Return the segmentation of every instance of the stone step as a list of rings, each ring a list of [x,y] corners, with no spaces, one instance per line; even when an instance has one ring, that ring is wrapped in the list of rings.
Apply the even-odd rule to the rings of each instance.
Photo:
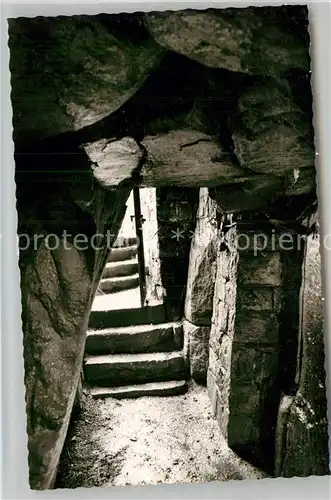
[[[129,309],[113,310],[92,310],[90,314],[89,323],[89,328],[94,329],[103,329],[108,328],[130,326],[135,325],[154,324],[165,323],[165,311],[163,305],[157,305],[155,306],[149,306]]]
[[[123,261],[127,260],[132,259],[137,256],[137,247],[138,246],[135,245],[131,246],[116,248],[112,248],[109,254],[108,258],[108,262],[114,262]]]
[[[101,330],[89,330],[87,334],[85,352],[90,355],[128,353],[167,352],[182,349],[183,345],[183,332],[181,323],[164,323],[156,325],[140,325],[118,328],[109,328]]]
[[[113,248],[120,248],[137,245],[137,237],[132,237],[118,236],[113,245]]]
[[[103,279],[100,281],[99,288],[105,293],[114,293],[135,288],[139,285],[139,274],[133,274],[135,275],[116,277]]]
[[[107,263],[102,275],[102,279],[117,277],[121,277],[133,275],[138,273],[138,263],[137,259],[131,259],[131,260],[112,262]]]
[[[142,383],[175,380],[181,380],[185,377],[186,368],[182,351],[173,351],[175,352],[161,353],[125,354],[94,356],[85,357],[84,370],[85,379],[88,385],[92,385],[100,387],[117,386]]]
[[[141,384],[107,388],[98,387],[90,389],[90,395],[96,399],[102,399],[110,397],[118,399],[131,398],[136,398],[150,396],[167,397],[180,395],[186,393],[188,389],[188,383],[184,380],[174,381],[155,382],[149,383]]]

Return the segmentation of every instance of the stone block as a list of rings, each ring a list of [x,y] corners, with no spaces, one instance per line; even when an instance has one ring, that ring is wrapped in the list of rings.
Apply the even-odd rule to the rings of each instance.
[[[224,371],[224,369],[228,370],[230,369],[231,359],[232,339],[227,335],[222,332],[215,332],[212,327],[209,341],[210,349],[209,363],[215,375],[219,374],[219,373]]]
[[[235,341],[239,343],[267,344],[276,343],[278,342],[279,335],[278,328],[278,320],[276,315],[271,313],[257,311],[245,310],[243,311],[238,311],[236,316],[235,335]]]
[[[260,394],[257,386],[253,384],[246,386],[235,384],[231,386],[229,398],[228,438],[230,446],[242,445],[258,441],[260,437],[260,422],[261,412],[259,404],[259,398]]]
[[[275,16],[270,16],[266,7],[255,9],[252,7],[243,9],[226,9],[216,13],[211,10],[201,11],[184,10],[180,11],[152,12],[147,14],[147,28],[157,42],[162,46],[171,51],[175,51],[204,65],[211,68],[219,68],[241,73],[275,76],[282,75],[292,68],[308,71],[309,67],[308,48],[306,43],[299,42],[292,32],[282,30]],[[258,106],[256,99],[254,89],[249,94],[255,97],[251,98],[250,109]],[[264,109],[261,105],[256,114],[259,118]],[[286,11],[284,15],[290,17],[292,11]],[[285,98],[281,95],[285,103],[281,109],[287,104]],[[276,93],[277,103],[280,99]],[[257,44],[256,39],[261,40]]]
[[[248,417],[244,415],[239,415],[231,416],[231,413],[229,418],[228,433],[228,443],[230,447],[245,445],[251,445],[251,443],[257,442],[259,438],[259,429],[256,423],[253,419]]]
[[[191,377],[197,382],[202,383],[206,383],[207,372],[209,360],[209,347],[210,327],[202,326],[197,326],[184,319],[183,325],[184,337],[188,338],[189,348],[189,360]]]
[[[232,367],[231,374],[232,379],[236,381],[236,383],[249,384],[254,383],[258,385],[264,384],[268,380],[272,381],[278,375],[278,351],[276,348],[262,349],[260,348],[257,350],[252,347],[248,347],[248,345],[243,348],[242,345],[234,344],[232,351],[232,359],[231,363]]]
[[[218,354],[213,351],[214,350],[210,348],[209,353],[209,357],[208,368],[214,375],[215,376],[217,372],[219,364],[219,358]]]
[[[22,18],[10,19],[10,46],[12,57],[11,67],[13,88],[14,120],[15,137],[26,137],[28,130],[31,138],[36,139],[54,136],[70,131],[74,131],[93,124],[115,112],[132,97],[151,72],[159,63],[165,52],[160,45],[147,38],[141,40],[134,50],[130,36],[120,39],[97,17],[76,16],[75,18],[60,16],[47,20],[41,17],[26,18],[22,24]],[[38,40],[38,34],[42,31],[49,50],[45,50]],[[31,85],[26,85],[27,74]],[[47,71],[51,77],[45,77]],[[67,40],[73,42],[68,45]],[[111,131],[108,137],[112,137]]]
[[[289,411],[286,428],[286,438],[282,451],[280,463],[280,476],[290,478],[295,476],[302,477],[306,477],[312,475],[330,475],[329,464],[328,437],[328,421],[326,411],[322,417],[316,414],[307,400],[299,397],[293,403]]]
[[[269,311],[273,310],[274,306],[274,293],[273,288],[268,287],[258,288],[243,288],[239,287],[237,293],[238,300],[237,305],[242,309],[247,309],[257,311]]]
[[[215,416],[220,428],[221,432],[223,436],[227,441],[228,437],[228,431],[229,413],[228,394],[228,390],[221,392],[217,391],[217,400],[216,411]]]
[[[277,251],[272,253],[266,253],[255,256],[249,255],[249,256],[241,254],[238,267],[238,284],[247,285],[260,285],[279,286],[281,283],[281,266],[280,255]]]
[[[218,228],[215,222],[216,212],[216,204],[210,199],[207,188],[201,188],[199,195],[199,203],[197,215],[197,223],[194,235],[192,239],[190,254],[187,287],[185,305],[185,317],[191,322],[197,325],[210,325],[212,316],[214,291],[215,286],[218,237]]]
[[[275,313],[279,313],[282,307],[282,303],[283,297],[282,288],[280,287],[275,287],[272,292],[273,294],[273,309]]]
[[[213,328],[221,332],[227,332],[228,330],[228,319],[229,309],[228,305],[224,302],[220,300],[221,301],[217,301],[215,297],[214,305],[214,309],[212,319],[212,328]]]
[[[299,390],[292,405],[287,423],[285,447],[281,475],[285,477],[317,475],[326,475],[330,473],[329,466],[327,403],[325,381],[325,365],[321,276],[320,242],[317,235],[311,234],[307,239],[307,245],[304,263],[304,280],[302,286],[302,327],[303,346]]]
[[[185,307],[185,317],[194,324],[205,325],[210,325],[213,309],[213,302],[215,282],[216,272],[216,247],[215,242],[210,242],[205,246],[192,241],[189,266]]]
[[[217,396],[216,387],[216,381],[213,373],[210,367],[207,371],[207,381],[208,395],[211,402],[212,410],[215,415],[216,409],[216,404],[217,404],[216,400]]]
[[[260,394],[259,388],[255,384],[245,385],[241,385],[235,381],[231,385],[229,403],[231,419],[233,415],[234,416],[243,415],[253,419],[258,415],[260,410],[259,406]]]
[[[227,432],[229,411],[228,398],[229,386],[224,387],[222,391],[218,388],[214,375],[209,369],[207,375],[207,381],[208,393],[211,403],[213,413],[216,418],[223,436],[227,439]]]

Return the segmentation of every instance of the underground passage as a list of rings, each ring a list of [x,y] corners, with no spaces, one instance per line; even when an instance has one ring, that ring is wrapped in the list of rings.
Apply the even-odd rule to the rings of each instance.
[[[319,220],[316,180],[307,8],[300,6],[274,7],[60,17],[17,18],[9,20],[9,37],[18,214],[18,240],[32,243],[19,249],[30,488],[43,489],[251,479],[329,474],[328,430],[325,382]]]

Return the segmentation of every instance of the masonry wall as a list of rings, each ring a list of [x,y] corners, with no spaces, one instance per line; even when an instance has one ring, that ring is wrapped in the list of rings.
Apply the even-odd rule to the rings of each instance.
[[[279,320],[278,315],[281,307],[282,281],[282,265],[279,251],[269,252],[259,252],[255,257],[252,251],[242,251],[239,256],[236,307],[235,332],[233,340],[231,367],[231,385],[229,401],[229,412],[228,439],[229,445],[246,458],[255,461],[261,466],[265,455],[262,451],[274,429],[279,397],[279,382],[278,378],[280,349],[279,342]]]
[[[188,273],[188,267],[191,237],[195,229],[195,224],[199,190],[195,188],[164,187],[156,190],[157,216],[160,254],[161,276],[163,288],[165,309],[168,320],[182,319],[183,315]]]
[[[207,384],[213,410],[223,434],[228,440],[229,446],[245,458],[272,473],[274,468],[275,440],[278,408],[282,393],[296,390],[296,370],[298,343],[301,272],[303,253],[300,238],[293,237],[293,249],[285,250],[280,249],[280,234],[276,234],[270,227],[262,231],[255,225],[239,222],[235,223],[231,216],[226,216],[217,237],[219,243],[216,262],[216,275],[213,298],[213,310],[210,333]]]

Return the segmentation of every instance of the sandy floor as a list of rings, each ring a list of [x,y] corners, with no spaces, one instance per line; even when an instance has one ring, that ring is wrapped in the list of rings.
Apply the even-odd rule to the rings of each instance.
[[[57,487],[115,486],[186,482],[203,482],[217,480],[242,479],[255,479],[263,477],[262,473],[242,460],[227,448],[216,421],[211,414],[209,399],[205,388],[192,384],[188,393],[182,396],[170,397],[148,397],[135,400],[117,400],[93,401],[87,397],[82,413],[70,433],[62,456]]]

